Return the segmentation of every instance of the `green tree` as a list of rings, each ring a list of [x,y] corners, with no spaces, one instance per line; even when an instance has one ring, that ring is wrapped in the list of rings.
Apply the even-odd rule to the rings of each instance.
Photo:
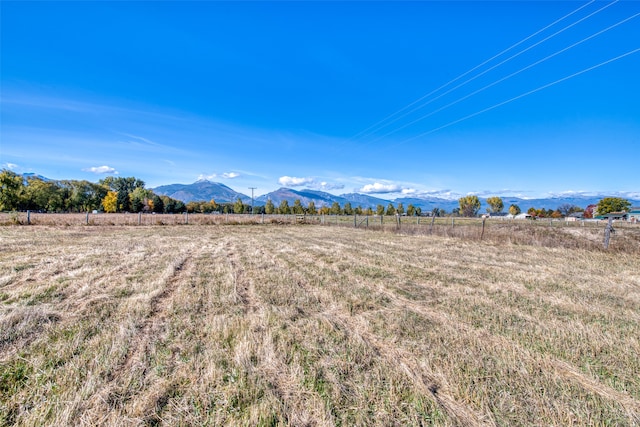
[[[374,213],[373,214],[373,210],[370,206],[365,209],[364,214],[368,216],[372,216]]]
[[[129,195],[130,203],[130,207],[132,212],[139,212],[148,209],[148,201],[152,196],[151,191],[140,187],[133,190]]]
[[[631,203],[627,200],[622,198],[616,197],[607,197],[599,201],[597,205],[597,215],[603,215],[612,212],[618,212],[627,211],[631,208]]]
[[[354,214],[359,215],[363,215],[363,210],[361,206],[359,206],[354,209]]]
[[[233,212],[236,214],[242,214],[244,211],[244,205],[239,196],[233,206]]]
[[[299,214],[304,214],[304,209],[303,207],[300,199],[295,199],[294,202],[294,204],[292,209],[294,214],[301,215]]]
[[[346,202],[343,209],[345,215],[353,215],[353,210],[352,206],[350,202]]]
[[[409,204],[407,208],[407,215],[410,216],[415,216],[416,214],[416,210],[413,204]]]
[[[45,181],[39,178],[28,178],[28,183],[24,190],[24,196],[23,198],[27,209],[33,209],[42,210],[50,212],[55,212],[64,210],[65,201],[60,187],[55,181]]]
[[[268,199],[265,205],[265,214],[271,215],[272,214],[275,212],[275,207],[271,199]]]
[[[0,211],[4,211],[17,210],[19,207],[21,197],[24,190],[24,185],[22,177],[12,171],[4,168],[0,174]]]
[[[307,213],[311,215],[316,215],[317,213],[317,209],[315,205],[314,201],[310,201],[307,208]]]
[[[161,197],[155,194],[153,194],[151,199],[152,201],[153,208],[153,212],[158,213],[163,213],[164,211],[164,203]]]
[[[380,204],[378,204],[376,208],[376,215],[380,216],[384,215],[384,206]]]
[[[440,217],[444,215],[444,211],[437,207],[436,207],[432,209],[432,215],[436,217]]]
[[[330,209],[330,213],[333,215],[340,215],[342,212],[342,210],[338,202],[333,202],[331,207]]]
[[[395,207],[394,207],[392,203],[389,203],[386,210],[386,215],[395,215],[396,213]]]
[[[474,195],[470,195],[459,198],[460,211],[464,217],[475,217],[480,209],[481,205],[480,201],[478,197]]]
[[[403,203],[399,202],[396,209],[397,214],[402,215],[405,213],[405,209],[404,208]]]
[[[487,208],[487,211],[493,213],[498,213],[502,212],[504,208],[504,204],[502,199],[500,197],[494,196],[496,197],[490,197],[486,200],[490,207],[491,208]]]
[[[511,204],[509,208],[509,214],[512,214],[510,215],[515,216],[521,213],[521,210],[519,206],[515,204]]]
[[[279,206],[278,211],[279,214],[283,214],[284,215],[292,213],[287,200],[282,200]]]

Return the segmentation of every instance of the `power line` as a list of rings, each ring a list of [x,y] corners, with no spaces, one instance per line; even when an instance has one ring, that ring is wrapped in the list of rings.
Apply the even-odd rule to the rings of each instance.
[[[428,131],[406,139],[393,146],[408,142],[408,141],[422,137],[466,120],[517,100],[552,86],[598,68],[626,57],[635,53],[640,52],[640,48],[635,49],[630,51],[616,57],[577,72],[565,77],[539,87],[484,109]]]
[[[386,124],[378,128],[377,130],[384,128],[413,112],[414,112],[424,107],[476,79],[515,58],[561,33],[593,16],[618,2],[620,0],[614,0],[613,2],[608,4],[601,8],[582,18],[577,21],[570,24],[547,37],[522,50],[502,61],[481,72],[439,95],[405,113]],[[418,119],[402,126],[374,140],[376,141],[397,131],[402,129],[422,119]]]
[[[371,142],[377,141],[433,115],[477,94],[482,92],[489,88],[548,60],[581,44],[610,30],[639,16],[640,16],[640,12],[626,18],[579,41],[541,59],[487,85],[456,100],[407,123],[375,139]]]
[[[567,18],[593,3],[597,0],[590,0],[590,1],[544,27],[507,48],[502,51],[444,84],[421,97],[367,128],[350,138],[351,139],[355,139],[360,137],[368,131],[378,126],[397,114],[398,114],[414,105],[444,88],[490,62],[500,56],[518,46],[528,40]]]

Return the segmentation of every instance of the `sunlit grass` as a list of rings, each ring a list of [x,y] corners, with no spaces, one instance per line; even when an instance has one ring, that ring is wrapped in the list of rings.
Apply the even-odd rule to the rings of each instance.
[[[183,226],[134,227],[1,227],[0,235],[0,425],[120,425],[125,424],[216,425],[635,425],[640,423],[640,276],[636,253],[517,243],[423,235],[408,235],[343,227],[254,225]]]

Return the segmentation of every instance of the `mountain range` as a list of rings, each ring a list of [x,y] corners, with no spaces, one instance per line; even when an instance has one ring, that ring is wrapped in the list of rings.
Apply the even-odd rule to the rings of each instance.
[[[410,203],[424,211],[430,211],[437,208],[449,211],[459,207],[458,200],[433,197],[407,197],[392,199],[384,199],[358,193],[351,193],[338,195],[310,189],[296,190],[284,187],[274,191],[255,198],[253,203],[257,206],[264,205],[269,199],[277,206],[285,199],[291,207],[296,199],[300,200],[303,206],[307,206],[312,200],[317,207],[330,206],[335,202],[343,206],[348,202],[354,207],[371,208],[375,209],[378,205],[382,205],[386,208],[389,203],[396,205],[403,202],[405,210]],[[199,180],[192,184],[175,184],[160,186],[153,189],[156,194],[168,196],[186,203],[193,201],[209,201],[213,199],[218,203],[234,203],[239,197],[245,204],[251,204],[251,197],[238,192],[223,184],[203,180]],[[584,208],[591,204],[597,204],[599,200],[610,195],[603,194],[590,196],[559,196],[546,198],[526,199],[508,196],[502,197],[506,211],[511,204],[517,204],[524,212],[531,207],[549,209],[556,209],[560,206],[566,204],[574,205]],[[481,213],[487,208],[486,198],[479,197],[482,204]],[[635,206],[640,205],[640,199],[627,199]]]

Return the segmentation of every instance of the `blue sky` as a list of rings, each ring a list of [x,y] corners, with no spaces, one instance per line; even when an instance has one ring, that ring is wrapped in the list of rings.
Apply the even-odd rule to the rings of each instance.
[[[565,193],[606,193],[640,195],[640,1],[359,2],[0,2],[1,29],[0,167],[36,173],[55,179],[100,179],[111,174],[141,178],[150,187],[173,183],[190,183],[202,178],[224,183],[239,192],[263,194],[281,187],[320,189],[338,194],[356,191],[390,198],[405,195],[435,195],[456,197],[460,194],[538,196]]]

